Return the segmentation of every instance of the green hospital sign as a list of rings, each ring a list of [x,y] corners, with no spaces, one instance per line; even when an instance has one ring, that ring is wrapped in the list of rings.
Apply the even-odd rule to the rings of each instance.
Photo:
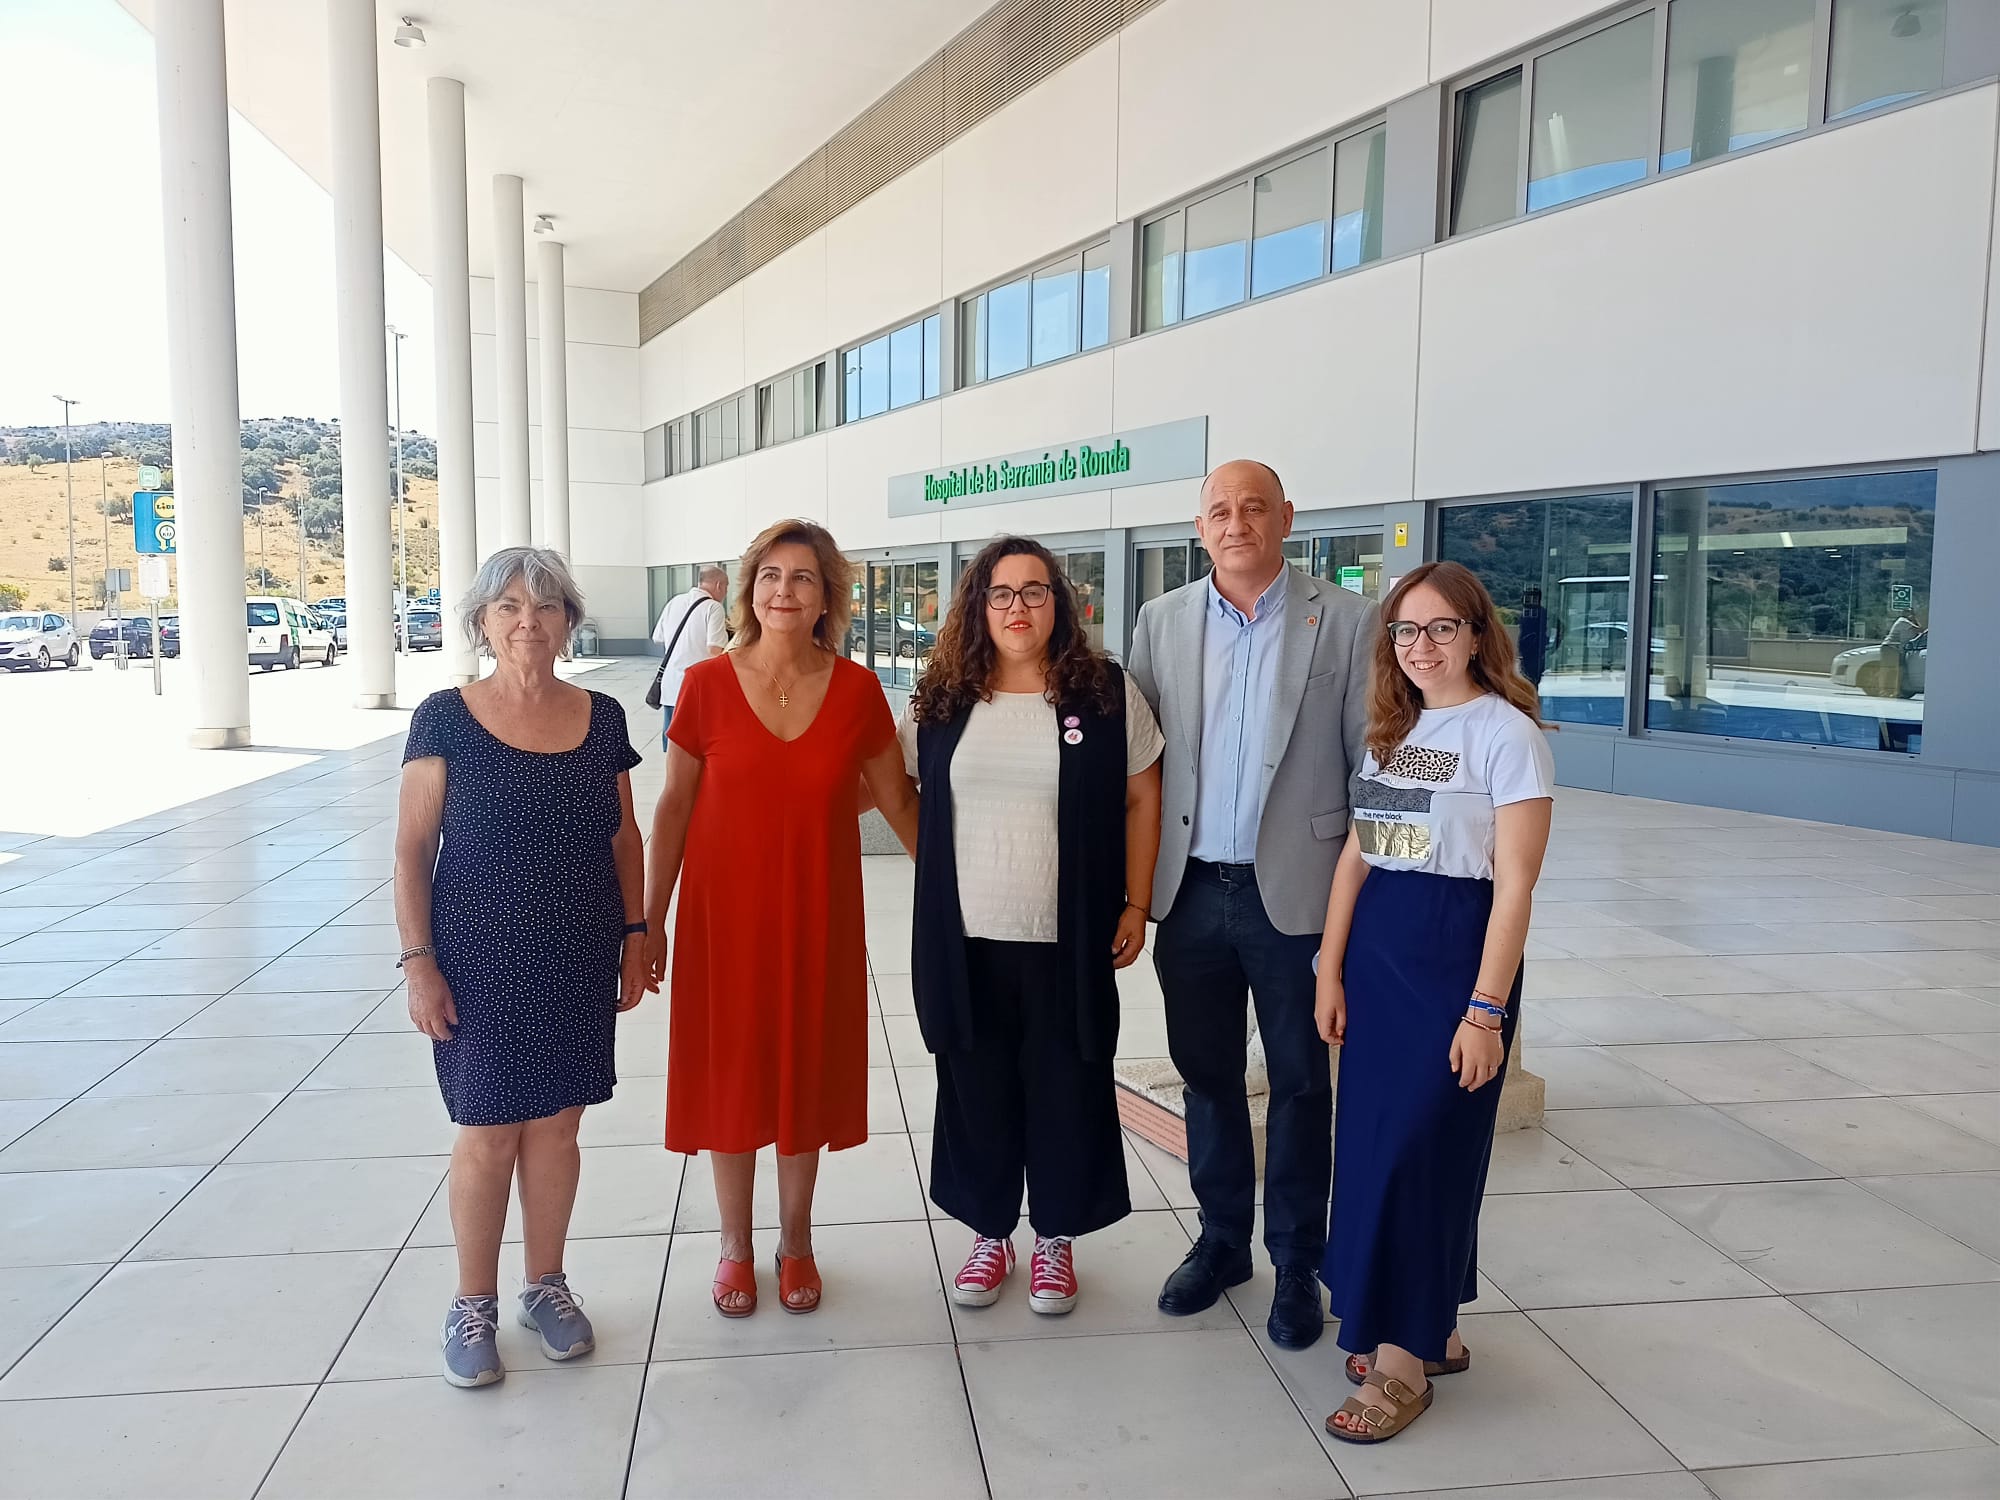
[[[896,476],[889,480],[888,515],[916,516],[942,506],[981,506],[1198,477],[1206,473],[1206,417],[1200,417],[943,468]]]

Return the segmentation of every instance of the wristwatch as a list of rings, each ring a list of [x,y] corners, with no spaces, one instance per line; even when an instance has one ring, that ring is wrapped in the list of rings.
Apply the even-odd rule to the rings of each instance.
[[[627,923],[623,929],[623,935],[627,937],[635,935],[644,935],[648,933],[649,927],[646,921],[642,920],[637,922]]]

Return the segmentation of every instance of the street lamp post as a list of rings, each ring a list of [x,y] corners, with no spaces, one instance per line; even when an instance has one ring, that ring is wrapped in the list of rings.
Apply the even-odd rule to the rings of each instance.
[[[257,527],[259,535],[260,561],[259,592],[268,591],[270,584],[269,579],[266,534],[264,516],[266,502],[272,492],[267,489],[259,488],[253,492],[258,496],[257,515]]]
[[[309,491],[301,491],[298,502],[299,591],[298,597],[303,602],[309,603],[308,588],[306,535],[306,513],[305,508]]]
[[[399,612],[406,612],[408,608],[407,548],[405,526],[405,484],[403,470],[400,374],[401,344],[409,336],[390,325],[387,330],[393,341],[394,399],[394,430],[395,497],[399,564]],[[407,621],[397,640],[399,652],[407,652]]]
[[[77,633],[75,527],[72,458],[71,407],[81,402],[76,398],[68,398],[58,395],[53,396],[64,408],[65,470],[68,516],[67,526],[68,536],[69,621],[73,635]],[[88,670],[88,664],[80,660],[79,669]]]

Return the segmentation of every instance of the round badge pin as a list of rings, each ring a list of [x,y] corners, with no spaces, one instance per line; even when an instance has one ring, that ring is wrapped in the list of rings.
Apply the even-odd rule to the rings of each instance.
[[[1081,730],[1077,728],[1070,728],[1065,731],[1063,738],[1065,742],[1070,745],[1079,744],[1083,738]]]
[[[1071,714],[1064,719],[1064,727],[1074,729],[1080,727],[1080,717]]]

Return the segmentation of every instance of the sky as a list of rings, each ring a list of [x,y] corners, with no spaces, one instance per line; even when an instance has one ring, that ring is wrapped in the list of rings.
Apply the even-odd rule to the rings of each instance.
[[[112,0],[0,0],[0,188],[10,212],[1,240],[0,427],[60,422],[56,393],[77,399],[72,420],[170,421],[155,62],[151,34]],[[230,118],[240,401],[243,416],[339,416],[331,205],[327,193],[233,110]],[[388,322],[409,333],[402,350],[403,422],[406,428],[435,432],[428,283],[399,258],[384,253]]]

